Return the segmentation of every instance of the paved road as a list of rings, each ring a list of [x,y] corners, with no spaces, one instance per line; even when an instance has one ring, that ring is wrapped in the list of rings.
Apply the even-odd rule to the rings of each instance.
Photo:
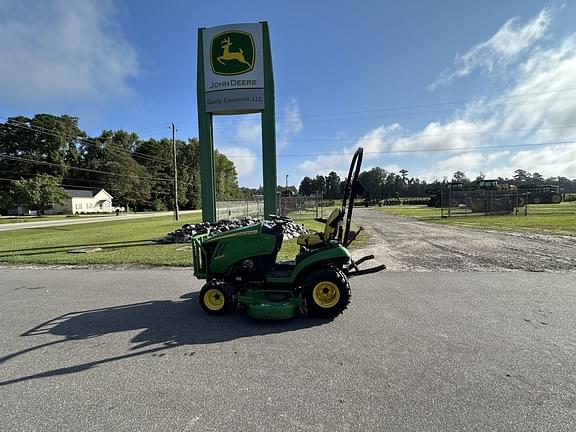
[[[18,223],[0,224],[0,231],[9,231],[21,229],[27,229],[80,224],[105,222],[161,216],[173,215],[173,212],[155,212],[153,213],[122,213],[118,216],[114,215],[94,217],[84,216],[80,218],[73,218],[58,220],[41,220],[37,222],[26,222]],[[243,217],[247,215],[261,215],[263,211],[263,204],[258,202],[250,202],[220,201],[216,203],[218,219],[235,218]],[[180,212],[180,216],[184,218],[182,223],[186,222],[186,215],[200,213],[202,210],[185,210]]]
[[[281,322],[258,322],[241,315],[214,319],[201,313],[196,298],[200,285],[187,270],[27,270],[0,269],[0,413],[0,431],[419,431],[489,430],[514,431],[576,431],[576,285],[573,273],[418,273],[386,272],[352,280],[353,298],[349,310],[332,322],[298,319]]]
[[[89,217],[73,218],[57,220],[41,220],[37,222],[26,222],[18,223],[0,224],[0,231],[7,231],[23,229],[44,228],[42,227],[58,226],[82,224],[119,221],[129,219],[136,219],[163,216],[173,215],[173,212],[156,212],[152,213],[122,213],[118,216],[114,215],[107,216]],[[200,210],[188,210],[180,212],[181,217],[191,214],[200,212]]]

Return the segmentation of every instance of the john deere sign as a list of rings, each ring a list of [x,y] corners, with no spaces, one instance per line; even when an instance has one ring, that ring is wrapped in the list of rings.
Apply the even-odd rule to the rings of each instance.
[[[213,115],[261,113],[264,202],[264,216],[277,213],[276,202],[276,188],[277,184],[276,165],[275,112],[274,88],[269,31],[267,22],[253,23],[228,25],[210,28],[202,28],[198,30],[197,94],[200,154],[200,168],[203,220],[213,222],[216,218],[214,168]]]
[[[212,71],[218,75],[231,75],[233,76],[243,74],[254,69],[254,53],[255,49],[254,45],[254,41],[251,34],[239,31],[228,31],[215,36],[211,39],[210,55]]]
[[[205,112],[227,114],[254,113],[264,109],[264,90],[262,36],[262,29],[261,24],[238,24],[233,26],[224,26],[202,29],[204,61],[205,91],[206,95]]]

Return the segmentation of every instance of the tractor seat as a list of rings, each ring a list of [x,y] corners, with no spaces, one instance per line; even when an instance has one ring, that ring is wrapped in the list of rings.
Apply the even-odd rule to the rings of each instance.
[[[318,232],[302,235],[297,238],[297,244],[304,247],[312,248],[321,246],[329,240],[335,239],[338,231],[338,227],[343,219],[345,212],[343,208],[336,208],[332,212],[325,223],[325,228],[323,233]]]

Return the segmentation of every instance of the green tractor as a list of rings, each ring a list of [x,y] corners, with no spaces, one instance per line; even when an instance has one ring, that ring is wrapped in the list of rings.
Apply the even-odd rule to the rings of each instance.
[[[275,262],[283,240],[283,226],[292,219],[271,214],[266,221],[258,224],[239,228],[213,235],[205,234],[193,237],[192,242],[194,273],[196,277],[208,281],[200,291],[199,300],[201,308],[210,315],[220,315],[238,310],[246,311],[249,316],[259,319],[283,319],[299,316],[306,316],[332,319],[343,312],[349,303],[351,295],[349,277],[377,272],[385,269],[385,264],[362,270],[358,267],[361,263],[374,258],[371,254],[354,262],[347,248],[362,230],[351,232],[351,218],[355,196],[363,190],[358,180],[363,151],[360,147],[353,157],[346,183],[342,206],[334,210],[324,222],[326,227],[323,232],[302,235],[296,240],[301,249],[293,261]]]

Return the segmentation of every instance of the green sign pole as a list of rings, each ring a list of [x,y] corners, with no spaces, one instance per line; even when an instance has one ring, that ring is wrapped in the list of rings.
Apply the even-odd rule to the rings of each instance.
[[[264,198],[264,217],[277,213],[277,191],[274,83],[268,22],[262,22],[257,24],[249,23],[198,29],[197,95],[200,156],[201,196],[203,221],[212,222],[216,220],[213,127],[213,115],[235,115],[261,112]]]
[[[277,182],[276,157],[275,111],[274,83],[268,22],[261,22],[262,26],[263,42],[264,68],[264,78],[265,88],[264,92],[265,106],[261,116],[262,132],[263,175],[264,199],[264,215],[266,216],[277,213],[277,198],[276,194]]]
[[[204,64],[203,59],[204,54],[202,29],[198,30],[198,51],[197,74],[197,95],[199,138],[200,160],[201,194],[202,218],[204,222],[216,222],[216,212],[214,170],[214,152],[212,122],[212,114],[207,113],[205,109],[205,93]]]

